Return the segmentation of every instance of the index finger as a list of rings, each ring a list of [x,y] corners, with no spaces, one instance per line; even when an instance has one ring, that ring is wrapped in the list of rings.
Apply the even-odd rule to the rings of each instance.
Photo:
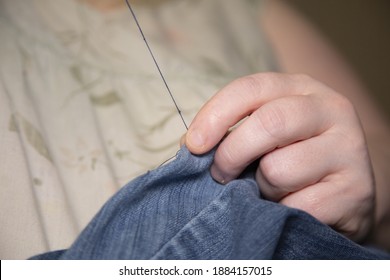
[[[238,79],[229,84],[221,90],[204,105],[193,120],[186,135],[186,146],[193,154],[202,154],[207,152],[217,145],[231,127],[244,118],[269,101],[285,96],[292,95],[304,95],[312,93],[313,84],[325,86],[305,75],[293,75],[277,73],[260,73]]]

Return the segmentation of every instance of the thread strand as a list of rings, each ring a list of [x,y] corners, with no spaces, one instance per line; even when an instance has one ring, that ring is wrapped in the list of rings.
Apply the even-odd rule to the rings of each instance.
[[[171,100],[172,100],[181,119],[187,131],[188,127],[185,121],[181,111],[171,91],[157,61],[146,38],[137,18],[128,0],[125,0],[128,7],[136,24],[141,35],[150,54],[156,67],[165,86],[170,96]]]

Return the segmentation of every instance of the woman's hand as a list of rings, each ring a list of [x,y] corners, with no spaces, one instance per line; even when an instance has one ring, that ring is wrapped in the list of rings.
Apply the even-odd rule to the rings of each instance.
[[[237,177],[250,163],[260,158],[256,179],[265,198],[306,211],[318,219],[355,240],[360,240],[366,236],[373,224],[375,197],[373,173],[363,131],[354,108],[346,98],[325,85],[305,75],[292,75],[272,73],[261,73],[239,79],[229,84],[207,102],[194,119],[185,138],[185,144],[192,153],[201,154],[209,151],[219,143],[211,170],[211,174],[216,181],[225,184]],[[242,122],[226,136],[229,129],[241,121]]]

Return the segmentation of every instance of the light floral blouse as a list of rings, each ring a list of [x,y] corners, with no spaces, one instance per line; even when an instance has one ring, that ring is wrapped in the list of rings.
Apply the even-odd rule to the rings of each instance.
[[[186,132],[180,119],[128,10],[123,10],[102,14],[74,0],[0,0],[0,259],[25,258],[44,251],[67,248],[106,200],[128,181],[140,174],[159,165],[177,153],[179,137]],[[203,103],[225,84],[237,77],[256,72],[274,69],[274,64],[258,24],[257,1],[237,0],[170,0],[159,6],[134,6],[135,12],[187,123],[192,119]]]

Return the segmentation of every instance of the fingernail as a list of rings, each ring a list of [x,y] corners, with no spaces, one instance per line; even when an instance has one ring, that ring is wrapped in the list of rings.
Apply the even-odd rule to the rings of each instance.
[[[205,140],[203,135],[197,130],[193,130],[189,132],[188,135],[187,139],[190,145],[194,147],[203,147],[205,144]]]
[[[214,164],[213,164],[210,169],[210,172],[212,177],[216,182],[221,184],[224,185],[228,183],[227,179],[223,176],[219,170],[219,168],[218,170]]]

